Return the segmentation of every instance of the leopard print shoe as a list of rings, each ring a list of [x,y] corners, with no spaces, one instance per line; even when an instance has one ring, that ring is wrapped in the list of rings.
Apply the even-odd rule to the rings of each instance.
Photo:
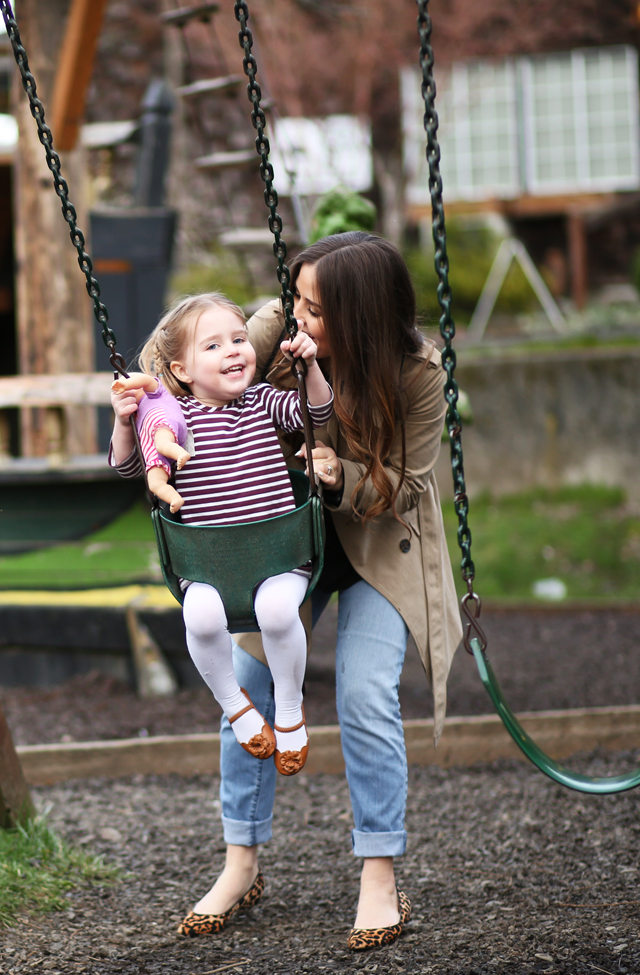
[[[255,880],[246,894],[227,911],[218,915],[209,915],[190,912],[181,923],[178,928],[178,933],[184,936],[193,937],[220,933],[234,915],[253,906],[260,901],[264,891],[265,884],[263,874],[259,871]]]
[[[351,930],[348,941],[348,948],[354,951],[360,951],[383,947],[392,943],[397,940],[411,916],[411,905],[408,897],[403,891],[398,891],[398,903],[400,914],[399,922],[395,925],[379,928],[355,928]]]

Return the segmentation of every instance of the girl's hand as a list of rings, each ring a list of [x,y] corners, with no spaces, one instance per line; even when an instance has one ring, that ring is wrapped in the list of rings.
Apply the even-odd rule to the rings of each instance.
[[[317,349],[316,344],[308,334],[300,330],[292,340],[286,340],[281,343],[281,350],[289,359],[301,357],[305,359],[307,366],[311,366],[315,362]]]
[[[342,464],[333,449],[316,440],[316,446],[312,453],[312,458],[314,471],[320,478],[323,484],[331,490],[340,490],[343,486],[344,480]],[[306,459],[306,444],[303,444],[296,456]],[[309,475],[308,464],[305,472]]]
[[[135,391],[130,390],[121,393],[117,393],[112,390],[111,395],[111,402],[116,418],[116,424],[129,426],[129,417],[137,411],[138,405]]]

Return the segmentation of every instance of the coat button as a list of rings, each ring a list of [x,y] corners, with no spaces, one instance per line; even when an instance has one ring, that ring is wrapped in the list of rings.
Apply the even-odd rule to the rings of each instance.
[[[410,539],[406,538],[401,540],[399,546],[401,551],[405,554],[409,552],[411,547],[411,543]]]

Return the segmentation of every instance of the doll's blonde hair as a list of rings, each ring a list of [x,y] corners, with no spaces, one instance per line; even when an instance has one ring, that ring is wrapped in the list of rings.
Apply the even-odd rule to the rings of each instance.
[[[161,377],[166,389],[174,395],[179,396],[189,393],[188,387],[177,379],[171,370],[170,363],[183,358],[188,343],[194,339],[196,325],[201,314],[212,307],[226,308],[236,314],[241,321],[246,324],[246,318],[241,308],[221,292],[208,292],[180,298],[169,308],[144,344],[138,358],[140,370],[150,376]]]

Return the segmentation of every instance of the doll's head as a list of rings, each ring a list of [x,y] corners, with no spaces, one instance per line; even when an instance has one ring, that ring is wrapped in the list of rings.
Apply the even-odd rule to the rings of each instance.
[[[164,385],[172,394],[178,396],[190,393],[203,402],[216,406],[229,402],[242,394],[250,384],[255,374],[255,352],[248,339],[245,317],[241,309],[223,294],[212,292],[182,298],[167,311],[145,344],[139,356],[140,367],[145,373],[161,377]]]

